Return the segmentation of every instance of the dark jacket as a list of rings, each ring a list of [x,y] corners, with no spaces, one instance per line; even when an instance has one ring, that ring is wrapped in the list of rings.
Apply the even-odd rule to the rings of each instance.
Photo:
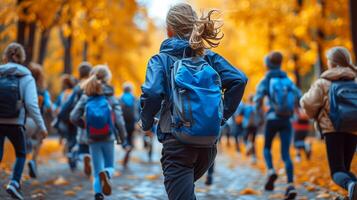
[[[127,134],[126,130],[125,129],[125,123],[122,115],[122,111],[120,105],[118,101],[114,96],[114,90],[111,86],[107,85],[103,85],[103,91],[104,95],[108,97],[109,102],[110,102],[115,114],[115,126],[117,130],[114,135],[112,133],[110,138],[108,138],[109,141],[114,140],[119,137],[123,142]],[[70,115],[70,119],[72,123],[79,127],[83,128],[85,127],[85,123],[84,118],[85,108],[88,98],[88,96],[83,94],[73,110],[71,111]],[[87,142],[89,143],[93,142],[87,137]]]
[[[154,118],[162,107],[160,114],[160,122],[169,120],[170,116],[166,115],[170,108],[167,107],[170,95],[168,79],[170,68],[174,62],[173,56],[179,59],[183,57],[185,52],[185,56],[191,55],[192,50],[189,46],[188,41],[179,39],[174,37],[168,39],[163,42],[160,49],[160,53],[155,55],[150,59],[147,67],[146,78],[145,82],[142,86],[142,94],[140,100],[142,110],[140,116],[144,130],[150,130],[152,127],[154,122]],[[247,81],[247,77],[240,71],[234,67],[220,55],[211,51],[207,51],[204,57],[207,62],[217,71],[221,78],[223,91],[224,91],[224,115],[223,113],[224,120],[230,118],[236,109],[242,98]],[[159,123],[158,130],[158,137],[161,142],[163,138],[162,132],[167,132],[161,127],[163,123]]]

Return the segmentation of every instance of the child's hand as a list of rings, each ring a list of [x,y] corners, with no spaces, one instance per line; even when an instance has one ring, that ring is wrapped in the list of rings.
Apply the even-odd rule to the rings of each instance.
[[[41,140],[45,139],[48,135],[48,132],[45,130],[43,130],[39,132],[39,134],[40,140]]]

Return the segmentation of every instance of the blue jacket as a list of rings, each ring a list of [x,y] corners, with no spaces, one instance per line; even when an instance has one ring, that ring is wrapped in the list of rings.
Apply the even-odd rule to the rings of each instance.
[[[287,74],[279,69],[272,69],[267,72],[267,73],[265,77],[259,84],[257,88],[257,91],[254,100],[257,106],[257,110],[260,110],[262,106],[264,99],[264,97],[269,95],[268,93],[269,83],[271,78],[273,78],[278,77],[283,78],[287,77]],[[272,106],[269,106],[269,109],[267,113],[266,119],[269,120],[284,119],[281,117],[276,115],[276,114]],[[296,94],[297,99],[297,103],[301,96],[301,91],[294,85],[294,90]]]
[[[143,130],[149,130],[153,126],[154,118],[161,108],[163,100],[170,98],[168,81],[169,73],[169,68],[173,65],[174,60],[171,56],[181,59],[184,53],[189,56],[192,51],[189,45],[188,41],[179,39],[174,37],[166,40],[161,44],[160,53],[155,55],[150,59],[147,67],[146,78],[145,82],[142,86],[142,94],[140,98],[141,108],[142,106],[140,117],[142,121]],[[247,77],[240,71],[234,67],[218,54],[208,50],[205,55],[205,59],[220,75],[224,92],[224,119],[230,118],[236,109],[242,98],[247,81]],[[157,131],[160,135],[160,124]]]

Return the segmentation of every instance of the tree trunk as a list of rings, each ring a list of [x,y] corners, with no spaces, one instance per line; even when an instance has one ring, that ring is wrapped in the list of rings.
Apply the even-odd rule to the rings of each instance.
[[[17,23],[17,42],[22,45],[25,46],[25,36],[26,26],[26,22],[20,19],[19,19]],[[20,5],[23,0],[18,0],[17,3],[17,5]]]
[[[41,65],[42,65],[46,56],[47,51],[47,47],[48,41],[50,34],[50,29],[46,29],[42,31],[41,34],[40,42],[39,51],[37,62]]]
[[[319,68],[319,73],[321,74],[324,70],[325,63],[323,58],[324,48],[323,43],[325,39],[325,34],[322,27],[318,27],[317,34],[317,46],[318,60],[317,65]],[[325,15],[326,17],[325,10],[325,0],[319,0],[319,2],[321,6],[321,20],[325,20]]]
[[[27,64],[30,63],[33,59],[34,48],[35,40],[36,28],[36,24],[35,22],[31,22],[29,25],[29,29],[28,38],[26,45],[26,54],[27,54],[26,58],[26,62]]]
[[[355,63],[357,63],[357,1],[355,0],[350,0],[350,13],[351,29],[352,41],[354,52]]]
[[[64,58],[64,73],[69,74],[73,73],[72,72],[72,61],[71,57],[72,39],[72,34],[71,34],[68,36],[64,36],[62,28],[60,31],[60,35],[64,49],[64,55],[63,60]],[[69,20],[68,24],[71,28],[71,23]]]
[[[83,52],[82,53],[83,61],[88,61],[88,43],[86,40],[83,45]]]

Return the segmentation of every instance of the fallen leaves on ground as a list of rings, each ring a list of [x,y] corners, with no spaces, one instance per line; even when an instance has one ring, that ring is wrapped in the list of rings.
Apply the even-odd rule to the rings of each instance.
[[[64,195],[69,196],[76,196],[76,192],[72,190],[66,190],[64,193]]]
[[[69,183],[63,176],[59,176],[55,181],[54,179],[53,185],[60,186],[70,185],[69,184]]]
[[[153,181],[154,180],[156,180],[160,178],[160,174],[152,174],[154,175],[149,175],[145,176],[145,179]]]
[[[240,191],[241,196],[242,195],[260,195],[260,192],[255,190],[251,188],[246,188]]]

